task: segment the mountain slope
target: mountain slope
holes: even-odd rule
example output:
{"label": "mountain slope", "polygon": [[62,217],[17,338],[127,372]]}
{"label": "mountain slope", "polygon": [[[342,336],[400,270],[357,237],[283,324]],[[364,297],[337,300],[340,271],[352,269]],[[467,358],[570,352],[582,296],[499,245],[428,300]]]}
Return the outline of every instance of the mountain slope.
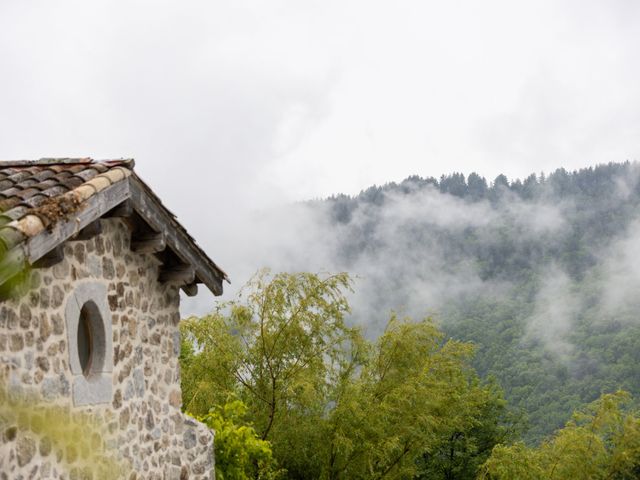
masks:
{"label": "mountain slope", "polygon": [[360,277],[353,300],[355,321],[366,323],[374,336],[390,309],[416,316],[433,315],[449,335],[477,344],[476,366],[481,375],[493,375],[500,381],[511,404],[527,411],[531,427],[527,439],[534,441],[564,424],[573,409],[598,397],[601,392],[624,388],[636,395],[640,392],[640,280],[640,167],[634,163],[607,164],[570,173],[561,168],[547,177],[532,175],[523,181],[509,181],[502,175],[490,183],[477,174],[444,176],[439,179],[411,177],[400,183],[370,188],[353,197],[341,195],[307,204],[315,219],[325,257],[332,259],[330,268],[350,271]]}

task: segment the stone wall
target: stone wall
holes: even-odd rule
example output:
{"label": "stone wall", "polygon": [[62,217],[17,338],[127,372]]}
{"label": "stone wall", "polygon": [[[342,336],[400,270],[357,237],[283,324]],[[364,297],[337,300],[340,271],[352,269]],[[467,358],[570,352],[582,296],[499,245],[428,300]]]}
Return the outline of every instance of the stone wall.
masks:
{"label": "stone wall", "polygon": [[[213,479],[213,435],[211,431],[181,413],[180,376],[178,358],[180,348],[179,323],[179,296],[178,289],[157,283],[159,263],[152,254],[134,254],[129,249],[130,232],[122,220],[102,219],[102,234],[88,240],[67,242],[64,246],[65,260],[50,268],[34,270],[30,273],[31,288],[21,299],[0,301],[0,362],[9,372],[8,381],[10,390],[30,394],[36,393],[47,401],[73,412],[86,412],[105,428],[104,441],[127,470],[126,479]],[[68,335],[68,305],[79,290],[88,286],[107,295],[103,300],[111,316],[112,367],[104,370],[112,385],[106,385],[107,403],[96,403],[89,398],[86,405],[79,406],[77,375],[72,372],[70,361],[75,345]],[[91,472],[74,468],[74,459],[65,452],[56,453],[42,444],[42,440],[0,418],[0,478],[15,480],[23,478],[92,478]]]}

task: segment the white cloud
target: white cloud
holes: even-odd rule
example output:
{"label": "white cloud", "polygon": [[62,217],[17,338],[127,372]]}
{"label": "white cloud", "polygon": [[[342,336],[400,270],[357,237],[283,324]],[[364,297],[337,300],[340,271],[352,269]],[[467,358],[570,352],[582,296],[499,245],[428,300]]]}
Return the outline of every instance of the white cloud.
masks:
{"label": "white cloud", "polygon": [[[446,2],[337,0],[315,1],[121,1],[37,0],[0,2],[0,157],[31,158],[46,156],[136,157],[139,171],[217,262],[241,283],[244,270],[237,232],[251,232],[253,210],[337,192],[354,193],[371,184],[399,180],[411,174],[438,176],[450,171],[477,172],[490,177],[504,171],[510,178],[562,166],[572,168],[598,162],[640,158],[640,96],[637,86],[640,69],[636,57],[640,11],[632,2],[561,1],[511,2],[505,0]],[[255,257],[255,269],[270,261],[266,257]]]}

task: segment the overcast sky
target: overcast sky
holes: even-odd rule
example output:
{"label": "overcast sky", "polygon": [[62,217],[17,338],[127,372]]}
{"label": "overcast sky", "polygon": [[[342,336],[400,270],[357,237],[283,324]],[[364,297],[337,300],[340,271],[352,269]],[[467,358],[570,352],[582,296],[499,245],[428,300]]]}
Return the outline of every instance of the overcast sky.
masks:
{"label": "overcast sky", "polygon": [[452,171],[477,172],[492,179],[500,172],[511,178],[562,166],[572,169],[604,162],[640,159],[640,2],[633,0],[451,1],[447,2],[347,0],[293,1],[160,1],[118,0],[66,1],[0,0],[0,158],[11,159],[50,156],[135,157],[138,170],[217,262],[234,274],[229,252],[252,240],[237,238],[249,211],[338,192],[355,193],[371,184],[398,181],[412,174],[435,176]]}

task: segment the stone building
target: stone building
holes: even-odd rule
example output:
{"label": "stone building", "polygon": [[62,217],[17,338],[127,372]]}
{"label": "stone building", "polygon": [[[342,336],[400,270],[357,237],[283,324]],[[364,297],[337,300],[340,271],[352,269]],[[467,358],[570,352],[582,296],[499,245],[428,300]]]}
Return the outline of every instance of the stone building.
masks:
{"label": "stone building", "polygon": [[[146,184],[133,172],[133,160],[95,161],[89,159],[44,159],[36,161],[0,162],[0,360],[7,389],[34,394],[54,405],[68,405],[69,411],[92,415],[106,427],[104,441],[126,467],[128,479],[213,479],[213,432],[181,413],[179,309],[179,290],[194,296],[199,282],[219,296],[226,274],[210,260]],[[0,417],[0,478],[12,480],[34,478],[92,478],[91,472],[74,472],[72,460],[52,453],[27,432],[17,430]]]}

